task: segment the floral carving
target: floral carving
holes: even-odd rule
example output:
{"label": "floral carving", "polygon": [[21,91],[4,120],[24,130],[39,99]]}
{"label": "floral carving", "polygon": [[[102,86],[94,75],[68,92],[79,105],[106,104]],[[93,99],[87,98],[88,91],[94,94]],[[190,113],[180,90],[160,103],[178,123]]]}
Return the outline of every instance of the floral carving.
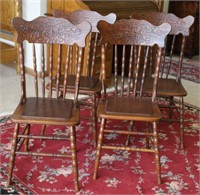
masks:
{"label": "floral carving", "polygon": [[[165,23],[159,26],[155,26],[146,21],[142,20],[128,19],[123,19],[118,21],[114,24],[109,24],[103,21],[99,21],[98,27],[103,36],[103,42],[106,42],[122,44],[128,44],[132,45],[132,44],[136,45],[140,44],[152,46],[156,44],[163,48],[164,44],[164,40],[166,35],[170,32],[171,28],[169,24]],[[126,36],[123,35],[125,34]]]}
{"label": "floral carving", "polygon": [[83,35],[84,36],[85,36],[90,32],[91,28],[90,24],[88,22],[84,22],[78,25],[75,25],[65,19],[59,18],[58,18],[39,17],[34,20],[29,22],[30,21],[26,21],[21,18],[14,18],[13,23],[14,28],[19,32],[24,32],[17,38],[18,43],[20,43],[25,40],[29,41],[31,43],[52,43],[69,44],[71,45],[75,43],[79,44],[79,46],[83,46],[86,44],[79,41]]}

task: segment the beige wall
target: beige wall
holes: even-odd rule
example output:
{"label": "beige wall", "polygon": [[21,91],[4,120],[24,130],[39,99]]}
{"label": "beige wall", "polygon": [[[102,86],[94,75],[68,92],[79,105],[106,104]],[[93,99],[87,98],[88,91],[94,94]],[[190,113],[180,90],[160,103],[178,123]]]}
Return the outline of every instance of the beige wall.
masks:
{"label": "beige wall", "polygon": [[169,5],[169,0],[164,0],[163,11],[164,12],[166,12],[167,14]]}

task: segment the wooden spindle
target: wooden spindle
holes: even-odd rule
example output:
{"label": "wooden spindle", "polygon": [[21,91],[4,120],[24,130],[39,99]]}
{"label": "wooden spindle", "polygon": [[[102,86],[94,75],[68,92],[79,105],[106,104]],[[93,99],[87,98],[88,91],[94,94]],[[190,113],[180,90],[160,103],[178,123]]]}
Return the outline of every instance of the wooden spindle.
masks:
{"label": "wooden spindle", "polygon": [[186,37],[184,35],[183,37],[181,47],[180,52],[181,50],[179,57],[178,70],[179,70],[177,75],[176,80],[178,82],[180,82],[181,78],[181,73],[183,58],[185,46]]}
{"label": "wooden spindle", "polygon": [[42,75],[41,73],[42,79],[42,95],[44,99],[45,95],[45,55],[44,48],[44,44],[42,44],[42,54],[41,52],[42,56],[41,59],[41,63]]}
{"label": "wooden spindle", "polygon": [[35,90],[36,97],[38,97],[38,79],[37,68],[36,55],[35,44],[32,45],[33,47],[32,46],[33,50],[33,62],[34,76]]}
{"label": "wooden spindle", "polygon": [[76,78],[75,89],[74,100],[74,104],[77,105],[78,99],[78,91],[80,79],[80,75],[82,62],[82,58],[83,48],[79,48],[78,54],[78,58],[77,71]]}
{"label": "wooden spindle", "polygon": [[70,59],[69,61],[70,54],[70,50],[71,49],[67,48],[66,58],[65,65],[65,70],[64,79],[63,94],[63,99],[65,99],[67,87],[68,74],[69,70],[69,63]]}
{"label": "wooden spindle", "polygon": [[142,74],[142,78],[140,88],[140,92],[139,96],[142,97],[142,93],[143,89],[144,81],[146,74],[147,65],[149,53],[149,47],[147,47],[145,48],[144,57],[145,57],[144,62]]}
{"label": "wooden spindle", "polygon": [[49,64],[49,98],[53,97],[52,96],[52,86],[53,72],[53,46],[51,43],[50,48],[50,52],[49,56],[50,54],[50,58],[49,61],[50,59]]}
{"label": "wooden spindle", "polygon": [[154,77],[155,77],[153,85],[152,94],[152,102],[156,102],[155,101],[157,90],[157,86],[159,73],[161,60],[162,54],[162,48],[159,48],[158,51],[158,55],[156,59],[157,59],[156,62],[155,71],[155,73]]}
{"label": "wooden spindle", "polygon": [[138,77],[140,62],[141,50],[141,46],[138,46],[137,55],[136,67],[135,72],[135,76],[133,90],[133,96],[136,96],[137,92],[137,87]]}
{"label": "wooden spindle", "polygon": [[73,50],[72,46],[69,46],[68,50],[69,48],[69,74],[72,74],[73,60]]}
{"label": "wooden spindle", "polygon": [[93,46],[92,59],[91,65],[91,69],[90,76],[93,76],[94,72],[94,67],[96,56],[97,47],[98,35],[100,33],[95,33],[95,38]]}
{"label": "wooden spindle", "polygon": [[130,95],[131,85],[131,78],[132,74],[133,62],[133,53],[134,49],[133,45],[131,45],[130,52],[129,65],[128,80],[127,97],[128,96]]}
{"label": "wooden spindle", "polygon": [[118,56],[117,51],[118,53],[117,45],[115,45],[114,48],[114,54],[115,52],[114,57],[114,67],[115,71],[114,80],[115,90],[115,94],[119,93],[118,92],[118,87],[117,89],[118,83]]}
{"label": "wooden spindle", "polygon": [[86,67],[85,65],[86,69],[85,76],[89,76],[89,70],[90,66],[89,68],[90,60],[91,45],[92,33],[90,32],[88,36],[88,47],[86,53],[87,54],[86,59]]}
{"label": "wooden spindle", "polygon": [[121,78],[121,96],[123,96],[124,88],[124,82],[125,68],[125,63],[126,59],[125,61],[126,57],[126,49],[125,45],[123,45],[122,52],[122,63]]}
{"label": "wooden spindle", "polygon": [[58,45],[58,55],[57,64],[56,79],[56,93],[57,99],[59,97],[59,93],[60,89],[59,88],[60,84],[60,80],[61,68],[61,45]]}

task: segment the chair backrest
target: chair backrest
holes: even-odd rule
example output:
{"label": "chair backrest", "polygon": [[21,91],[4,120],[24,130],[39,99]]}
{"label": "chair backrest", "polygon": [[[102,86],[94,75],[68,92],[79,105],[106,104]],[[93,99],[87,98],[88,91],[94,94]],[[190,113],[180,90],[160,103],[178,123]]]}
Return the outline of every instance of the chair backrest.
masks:
{"label": "chair backrest", "polygon": [[100,36],[97,27],[98,22],[101,20],[105,21],[111,24],[113,24],[116,20],[116,14],[112,13],[108,14],[109,15],[104,16],[95,11],[87,10],[78,10],[71,12],[66,12],[62,10],[55,10],[53,14],[55,18],[56,17],[59,17],[64,18],[77,25],[78,24],[84,21],[88,21],[91,25],[92,29],[90,33],[87,38],[88,47],[87,48],[84,55],[85,59],[85,69],[82,70],[84,75],[88,76],[92,76],[96,74],[96,72],[94,72],[95,68],[96,56],[98,55],[97,51],[99,46]]}
{"label": "chair backrest", "polygon": [[[149,63],[148,62],[149,49],[157,44],[157,53],[156,66],[154,76],[154,83],[152,87],[152,101],[154,101],[156,96],[156,89],[159,69],[160,67],[162,49],[164,46],[164,42],[166,35],[170,32],[171,28],[168,23],[164,23],[159,26],[155,26],[146,21],[142,20],[128,19],[121,19],[113,24],[109,24],[103,21],[99,21],[98,28],[102,36],[102,73],[101,73],[103,85],[104,96],[101,96],[104,98],[106,94],[106,90],[105,86],[106,80],[105,64],[106,58],[106,49],[108,44],[112,44],[114,48],[113,56],[114,62],[114,86],[116,95],[124,96],[124,95],[137,97],[135,96],[143,97],[143,85],[147,67]],[[125,81],[125,65],[128,61],[128,74],[127,81]],[[119,53],[118,46],[122,46],[121,54]],[[121,73],[119,76],[118,71],[120,65]],[[119,60],[119,55],[121,59],[121,63]],[[142,74],[138,75],[140,71]]]}
{"label": "chair backrest", "polygon": [[[137,19],[141,19],[146,20],[151,23],[155,25],[159,25],[162,23],[166,22],[170,24],[171,26],[171,30],[166,41],[165,49],[163,53],[163,59],[161,71],[161,77],[166,77],[167,79],[170,72],[171,71],[173,71],[174,67],[173,68],[172,63],[173,57],[178,55],[178,65],[176,73],[176,78],[177,82],[179,82],[181,78],[181,71],[184,53],[186,38],[190,33],[190,28],[192,25],[194,21],[194,17],[190,15],[189,15],[184,18],[180,18],[175,15],[171,13],[153,12],[149,12],[151,13],[132,13],[131,18]],[[174,46],[176,43],[176,41],[180,41],[180,37],[181,38],[181,42],[179,52],[178,52],[174,50]],[[168,60],[165,59],[166,55],[169,55]]]}
{"label": "chair backrest", "polygon": [[[26,100],[26,96],[27,91],[25,71],[25,58],[24,54],[26,53],[31,60],[29,60],[31,64],[30,63],[28,67],[33,69],[34,73],[34,86],[30,86],[35,92],[36,97],[51,98],[58,98],[60,89],[59,90],[60,82],[63,82],[63,100],[66,96],[66,89],[68,78],[67,80],[70,69],[69,66],[71,62],[74,54],[75,55],[77,72],[76,76],[76,80],[74,83],[75,88],[76,88],[74,96],[74,103],[77,103],[79,83],[80,71],[82,65],[83,53],[83,49],[85,46],[87,36],[91,29],[91,25],[85,21],[78,25],[75,25],[65,19],[60,18],[46,17],[41,16],[31,21],[25,21],[24,19],[17,17],[12,20],[13,27],[17,32],[17,42],[19,45],[19,60],[21,77],[22,95],[22,103]],[[67,54],[65,60],[65,66],[63,70],[64,74],[64,79],[60,80],[61,68],[61,51],[63,44],[68,46]],[[53,68],[53,56],[54,52],[58,52],[57,66]],[[56,77],[56,88],[57,94],[53,97],[52,95],[53,81]],[[78,49],[77,52],[73,52],[71,48],[75,45]],[[47,67],[49,68],[48,72],[49,76],[45,79]],[[46,83],[49,83],[48,88],[46,91]],[[56,45],[56,47],[52,46]]]}

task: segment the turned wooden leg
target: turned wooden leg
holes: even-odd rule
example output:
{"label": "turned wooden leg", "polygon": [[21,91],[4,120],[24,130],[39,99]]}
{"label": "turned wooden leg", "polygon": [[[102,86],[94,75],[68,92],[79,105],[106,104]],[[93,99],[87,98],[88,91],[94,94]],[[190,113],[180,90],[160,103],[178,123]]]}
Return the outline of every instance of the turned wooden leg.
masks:
{"label": "turned wooden leg", "polygon": [[93,95],[93,99],[92,112],[92,121],[93,135],[94,143],[94,147],[96,147],[97,143],[97,133],[96,135],[97,129],[97,110],[96,112],[97,108],[96,101],[96,97],[97,96]]}
{"label": "turned wooden leg", "polygon": [[[150,128],[151,128],[149,123],[146,123],[146,133],[150,133]],[[148,148],[150,148],[149,143],[149,136],[146,136],[146,148],[150,149]]]}
{"label": "turned wooden leg", "polygon": [[77,192],[81,189],[79,189],[78,176],[78,165],[77,161],[76,146],[76,135],[75,128],[74,126],[70,128],[70,140],[71,144],[72,158],[72,164],[74,177],[75,187],[76,192]]}
{"label": "turned wooden leg", "polygon": [[158,133],[157,126],[156,122],[153,122],[153,128],[154,142],[155,158],[156,165],[157,175],[158,184],[161,184],[161,169],[160,160],[160,156],[158,142]]}
{"label": "turned wooden leg", "polygon": [[[28,151],[29,138],[26,138],[25,141],[25,151]],[[30,133],[30,126],[31,128],[30,124],[27,124],[27,127],[25,133],[27,135],[31,134]]]}
{"label": "turned wooden leg", "polygon": [[[136,122],[132,121],[130,123],[130,131],[134,131],[133,130],[135,123]],[[127,147],[129,145],[130,137],[130,135],[128,135],[126,141],[125,145],[126,144]]]}
{"label": "turned wooden leg", "polygon": [[174,102],[174,99],[172,95],[169,99],[169,121],[173,122],[172,121],[173,111]]}
{"label": "turned wooden leg", "polygon": [[14,167],[15,159],[16,154],[15,154],[17,146],[17,138],[19,131],[19,124],[17,124],[19,123],[15,124],[15,128],[14,131],[12,144],[11,149],[11,154],[9,164],[8,175],[7,186],[11,185],[12,179],[12,175]]}
{"label": "turned wooden leg", "polygon": [[101,149],[102,145],[103,135],[105,125],[106,119],[102,118],[104,119],[101,119],[101,123],[100,130],[98,138],[98,141],[96,155],[95,163],[94,172],[93,179],[95,180],[97,177],[97,173],[100,161]]}
{"label": "turned wooden leg", "polygon": [[182,96],[180,99],[180,148],[183,149],[184,149],[184,101]]}
{"label": "turned wooden leg", "polygon": [[46,125],[42,125],[41,135],[44,135],[46,127]]}

